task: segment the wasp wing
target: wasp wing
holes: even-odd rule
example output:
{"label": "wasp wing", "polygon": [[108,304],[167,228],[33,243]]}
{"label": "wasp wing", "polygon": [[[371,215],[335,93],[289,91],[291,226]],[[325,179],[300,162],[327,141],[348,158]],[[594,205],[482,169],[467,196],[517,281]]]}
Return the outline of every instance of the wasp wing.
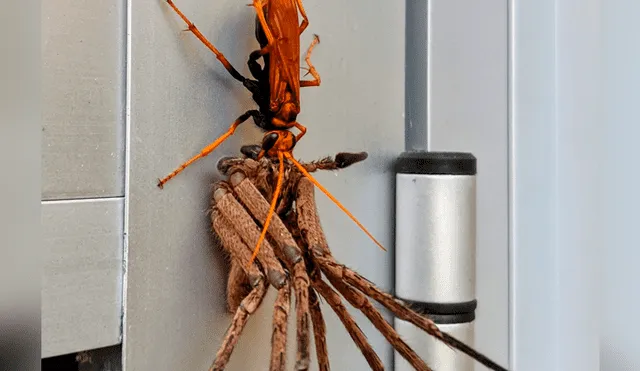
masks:
{"label": "wasp wing", "polygon": [[285,93],[288,89],[292,95],[293,101],[299,109],[300,105],[299,101],[300,81],[300,49],[299,26],[298,8],[295,0],[270,0],[266,9],[267,22],[276,40],[274,48],[270,53],[270,68],[269,72],[270,92],[272,105],[277,102],[278,108],[285,99]]}

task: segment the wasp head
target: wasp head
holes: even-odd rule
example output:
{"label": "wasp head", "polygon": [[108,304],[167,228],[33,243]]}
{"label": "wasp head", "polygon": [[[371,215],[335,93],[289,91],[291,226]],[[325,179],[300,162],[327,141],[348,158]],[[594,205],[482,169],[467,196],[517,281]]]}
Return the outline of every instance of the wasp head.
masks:
{"label": "wasp head", "polygon": [[274,131],[267,132],[263,138],[260,154],[259,153],[258,158],[260,158],[266,154],[270,157],[276,157],[278,152],[290,152],[296,144],[296,138],[292,133],[287,130],[274,130]]}

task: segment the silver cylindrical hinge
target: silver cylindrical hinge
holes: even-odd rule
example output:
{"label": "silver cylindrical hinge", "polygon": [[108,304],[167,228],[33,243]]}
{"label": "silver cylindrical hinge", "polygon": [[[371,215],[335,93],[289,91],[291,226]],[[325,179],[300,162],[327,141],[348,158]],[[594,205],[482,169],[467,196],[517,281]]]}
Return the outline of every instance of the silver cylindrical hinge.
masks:
{"label": "silver cylindrical hinge", "polygon": [[[474,371],[474,360],[458,351],[454,351],[446,345],[425,333],[420,329],[408,322],[395,318],[394,321],[394,327],[408,345],[414,349],[419,357],[424,360],[433,370],[442,371],[453,370]],[[465,322],[467,323],[443,324],[438,324],[440,330],[448,333],[458,339],[463,340],[466,344],[468,339],[473,339],[474,335],[474,322]],[[415,369],[400,355],[396,352],[394,355],[394,370],[399,371],[414,371]]]}
{"label": "silver cylindrical hinge", "polygon": [[[433,319],[440,327],[468,345],[473,346],[476,299],[476,159],[471,153],[447,152],[428,152],[421,151],[403,153],[396,162],[396,203],[395,294],[421,313]],[[413,326],[396,319],[395,326],[400,335],[435,369],[441,371],[454,370],[463,371],[473,371],[473,363],[465,360],[463,355],[439,343]],[[396,353],[395,371],[403,371],[412,368]]]}

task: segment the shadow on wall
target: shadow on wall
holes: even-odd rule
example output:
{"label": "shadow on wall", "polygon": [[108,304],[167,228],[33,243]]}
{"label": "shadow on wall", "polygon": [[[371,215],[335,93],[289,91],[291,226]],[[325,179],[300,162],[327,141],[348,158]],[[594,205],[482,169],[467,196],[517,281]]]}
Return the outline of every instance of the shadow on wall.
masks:
{"label": "shadow on wall", "polygon": [[601,339],[600,352],[600,370],[607,371],[633,371],[638,370],[637,364],[638,366],[640,363],[640,355],[636,354],[634,357],[639,359],[631,359],[626,353],[616,349],[616,347],[605,343],[605,339]]}

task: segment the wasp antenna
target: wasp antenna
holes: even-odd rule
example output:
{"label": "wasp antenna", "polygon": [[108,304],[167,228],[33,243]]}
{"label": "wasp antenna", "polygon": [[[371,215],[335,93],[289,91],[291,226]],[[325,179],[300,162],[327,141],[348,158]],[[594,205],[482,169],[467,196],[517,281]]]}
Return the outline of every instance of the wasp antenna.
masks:
{"label": "wasp antenna", "polygon": [[371,240],[379,246],[382,250],[387,251],[385,247],[378,241],[373,236],[357,219],[354,215],[350,212],[327,190],[297,161],[293,157],[290,153],[285,153],[285,156],[294,163],[294,164],[303,175],[308,179],[317,187],[346,214],[367,234]]}
{"label": "wasp antenna", "polygon": [[274,192],[269,210],[260,236],[255,247],[251,258],[248,265],[249,268],[257,256],[262,243],[265,238],[266,234],[272,218],[275,212],[275,209],[277,202],[281,189],[283,180],[284,168],[284,161],[283,157],[282,152],[278,152],[279,166],[279,171],[277,181],[276,188]]}

